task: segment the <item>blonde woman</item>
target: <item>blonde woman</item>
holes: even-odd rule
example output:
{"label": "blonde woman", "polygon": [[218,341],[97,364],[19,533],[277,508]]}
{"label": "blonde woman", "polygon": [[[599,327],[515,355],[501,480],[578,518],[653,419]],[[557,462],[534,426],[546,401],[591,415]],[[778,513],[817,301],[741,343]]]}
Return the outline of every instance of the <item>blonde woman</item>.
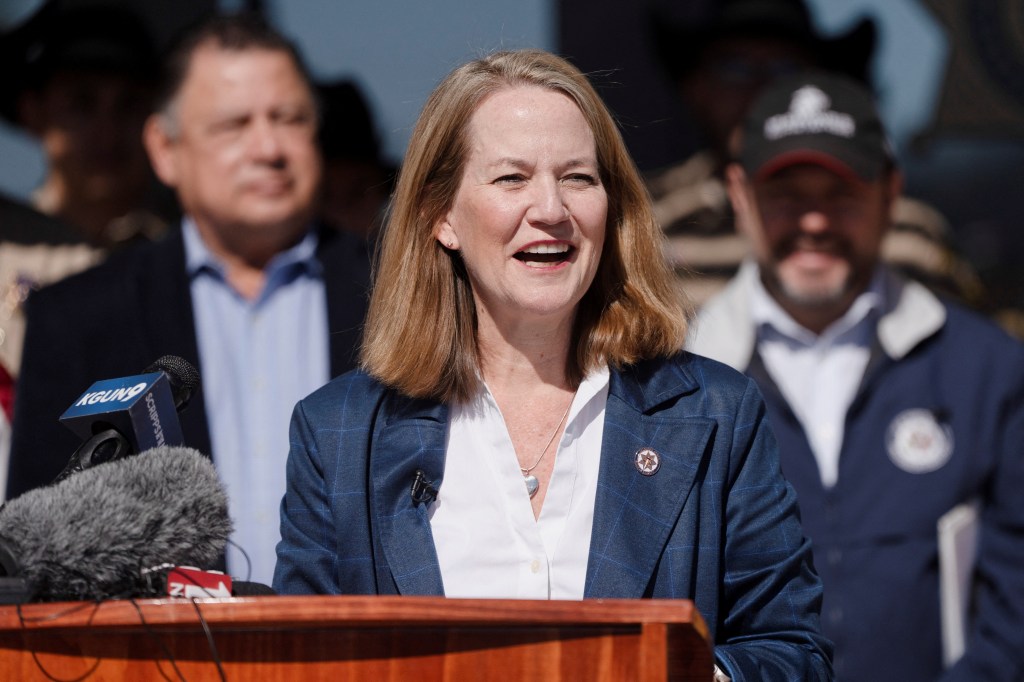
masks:
{"label": "blonde woman", "polygon": [[694,598],[715,639],[717,665],[732,679],[829,679],[831,646],[816,629],[820,587],[798,519],[794,492],[782,478],[760,395],[752,382],[721,365],[680,351],[687,328],[687,312],[678,300],[646,192],[609,113],[583,75],[561,58],[538,50],[495,54],[455,69],[430,96],[413,133],[383,239],[359,370],[338,379],[300,403],[294,416],[275,587],[283,593],[443,594],[451,597],[569,599],[596,597]]}

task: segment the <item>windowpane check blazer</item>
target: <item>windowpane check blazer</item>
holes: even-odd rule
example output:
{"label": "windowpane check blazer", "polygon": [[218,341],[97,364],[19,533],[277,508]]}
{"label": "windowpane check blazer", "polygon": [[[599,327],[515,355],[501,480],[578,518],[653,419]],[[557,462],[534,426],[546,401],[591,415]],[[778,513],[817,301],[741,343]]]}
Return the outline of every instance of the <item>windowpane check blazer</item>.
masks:
{"label": "windowpane check blazer", "polygon": [[[734,370],[700,356],[684,353],[672,358],[643,362],[611,373],[584,598],[692,598],[709,626],[718,663],[735,680],[831,680],[831,645],[819,631],[821,585],[811,563],[809,544],[802,533],[794,491],[782,476],[776,443],[765,418],[765,408],[756,384]],[[444,497],[443,473],[448,409],[437,402],[407,398],[358,370],[339,377],[298,404],[292,419],[287,491],[282,504],[282,537],[273,587],[281,593],[443,595],[443,585],[425,503],[417,503],[409,492],[417,469],[422,471]],[[636,460],[644,447],[656,451],[660,465],[653,475],[642,475]]]}

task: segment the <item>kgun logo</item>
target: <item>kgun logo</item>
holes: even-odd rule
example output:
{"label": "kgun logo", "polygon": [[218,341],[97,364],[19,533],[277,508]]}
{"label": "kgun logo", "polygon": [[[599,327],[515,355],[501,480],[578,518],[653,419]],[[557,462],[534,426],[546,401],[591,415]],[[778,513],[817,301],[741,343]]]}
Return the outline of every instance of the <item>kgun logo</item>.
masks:
{"label": "kgun logo", "polygon": [[114,401],[121,402],[129,402],[148,388],[148,383],[139,383],[133,386],[85,393],[74,405],[76,407],[101,403],[105,403]]}
{"label": "kgun logo", "polygon": [[69,407],[59,420],[85,441],[106,428],[113,428],[126,437],[134,452],[164,445],[183,445],[183,438],[168,378],[163,372],[151,373],[96,382]]}

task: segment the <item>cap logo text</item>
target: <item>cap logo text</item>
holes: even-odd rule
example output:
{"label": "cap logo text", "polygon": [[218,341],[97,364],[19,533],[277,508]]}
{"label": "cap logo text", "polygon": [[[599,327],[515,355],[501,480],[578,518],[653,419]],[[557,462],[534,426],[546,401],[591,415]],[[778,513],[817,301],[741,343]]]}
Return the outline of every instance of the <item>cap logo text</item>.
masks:
{"label": "cap logo text", "polygon": [[788,112],[769,117],[764,123],[764,137],[769,140],[776,140],[788,136],[826,133],[846,138],[852,138],[857,130],[853,117],[844,113],[829,110],[832,101],[824,92],[815,86],[808,85],[800,88],[793,93]]}

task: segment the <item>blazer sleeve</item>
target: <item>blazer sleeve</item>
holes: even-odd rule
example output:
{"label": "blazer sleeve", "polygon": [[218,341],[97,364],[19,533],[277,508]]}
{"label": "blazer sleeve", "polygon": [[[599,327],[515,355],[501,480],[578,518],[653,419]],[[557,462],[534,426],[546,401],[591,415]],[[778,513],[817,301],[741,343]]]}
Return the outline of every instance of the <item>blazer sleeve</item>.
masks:
{"label": "blazer sleeve", "polygon": [[723,619],[717,637],[715,657],[734,682],[741,680],[833,680],[831,664],[832,644],[821,633],[819,618],[822,596],[822,585],[813,567],[809,540],[803,535],[795,491],[782,475],[775,438],[769,426],[761,393],[750,380],[737,412],[723,498],[725,523],[724,564],[721,611]]}
{"label": "blazer sleeve", "polygon": [[383,393],[379,386],[359,373],[351,372],[332,381],[299,403],[293,413],[290,430],[290,449],[286,466],[286,491],[280,508],[281,540],[278,546],[273,588],[283,594],[378,594],[374,545],[368,503],[367,482],[370,435]]}
{"label": "blazer sleeve", "polygon": [[330,513],[331,497],[324,475],[324,464],[320,447],[303,402],[295,407],[290,428],[290,448],[286,467],[287,485],[280,512],[281,528],[281,540],[277,547],[277,560],[273,581],[273,589],[280,594],[338,594],[334,540],[337,536]]}

